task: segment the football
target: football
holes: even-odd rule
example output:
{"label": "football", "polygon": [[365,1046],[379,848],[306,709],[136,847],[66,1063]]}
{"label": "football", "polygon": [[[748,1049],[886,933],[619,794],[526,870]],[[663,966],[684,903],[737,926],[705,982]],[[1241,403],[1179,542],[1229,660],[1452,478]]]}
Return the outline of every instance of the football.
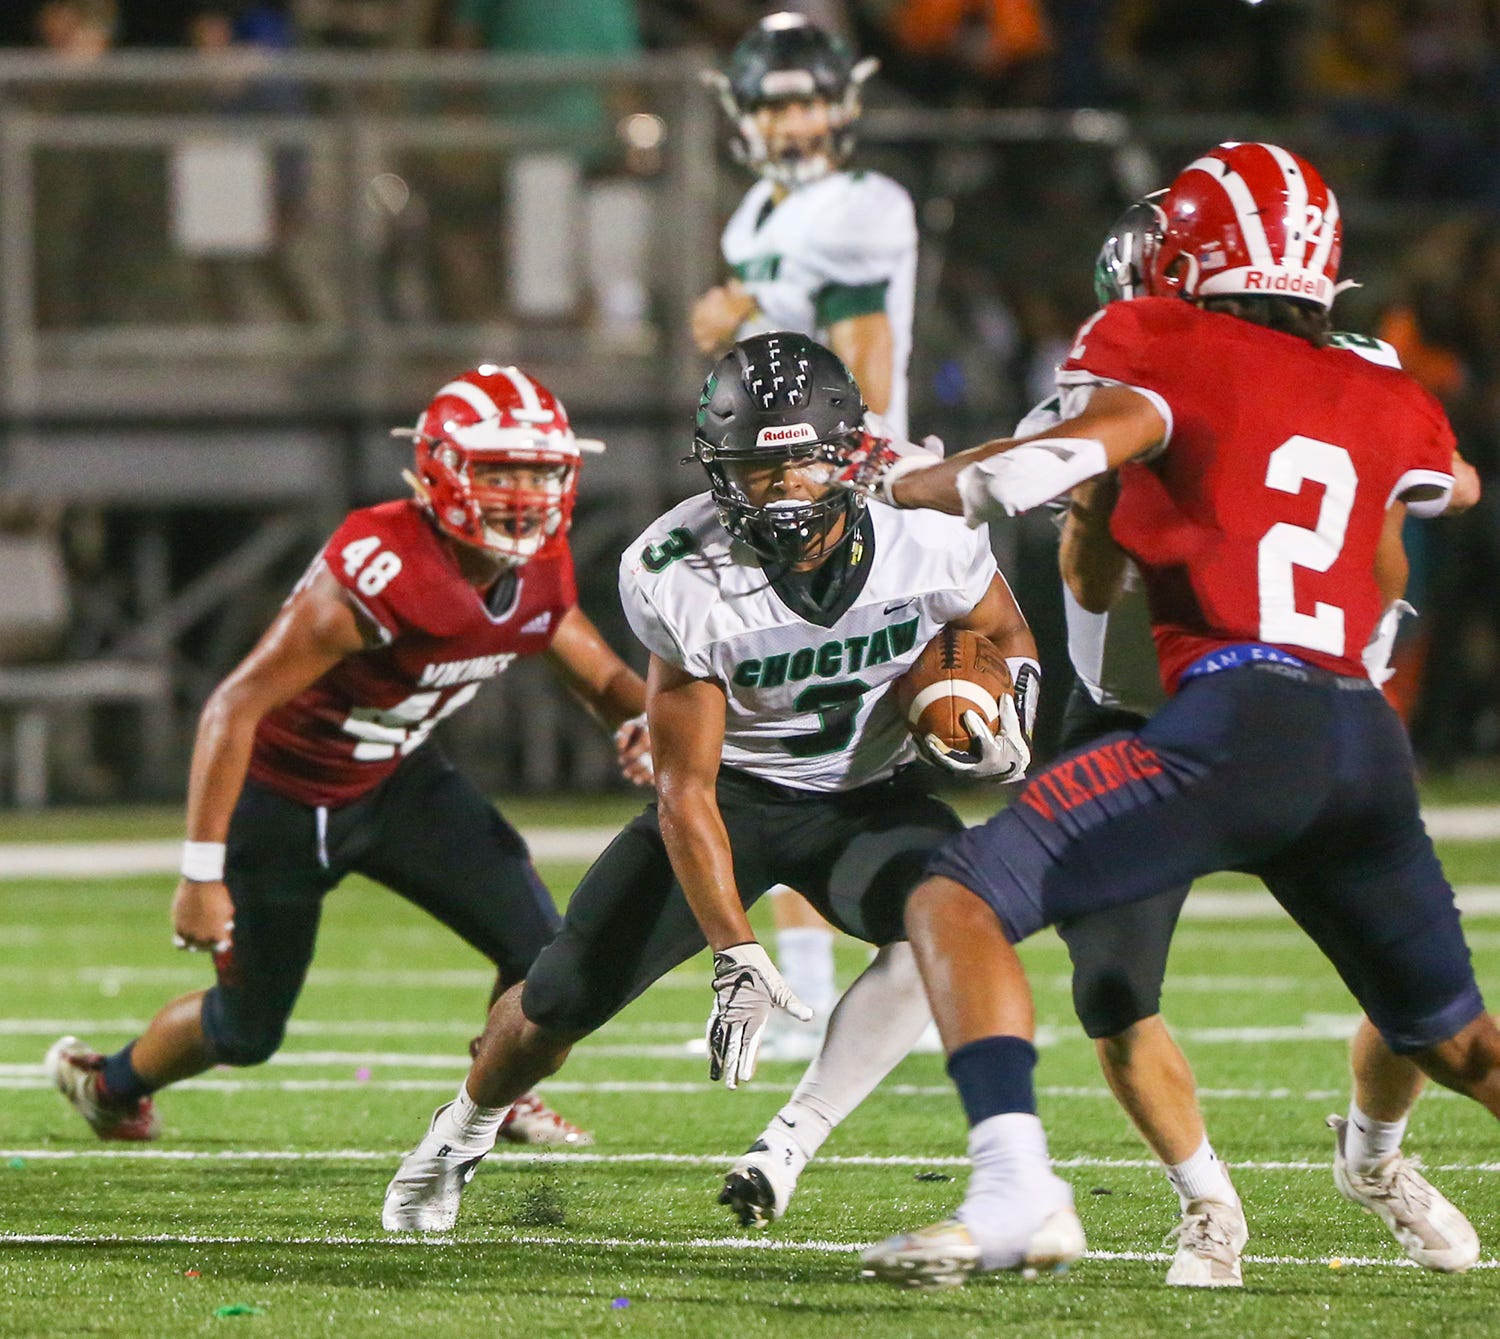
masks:
{"label": "football", "polygon": [[949,626],[944,628],[924,649],[913,666],[895,683],[896,700],[912,733],[920,740],[930,734],[952,750],[967,751],[973,741],[961,718],[968,711],[976,709],[993,730],[999,727],[999,699],[1014,692],[1011,674],[999,649],[982,635]]}

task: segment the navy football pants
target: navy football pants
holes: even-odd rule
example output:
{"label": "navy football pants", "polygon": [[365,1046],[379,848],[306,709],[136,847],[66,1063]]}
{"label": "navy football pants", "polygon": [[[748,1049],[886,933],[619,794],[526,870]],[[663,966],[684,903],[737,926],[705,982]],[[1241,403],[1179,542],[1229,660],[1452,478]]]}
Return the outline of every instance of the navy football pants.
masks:
{"label": "navy football pants", "polygon": [[1194,678],[1138,732],[1112,734],[1034,775],[1008,810],[954,840],[929,862],[928,872],[963,883],[992,906],[1013,943],[1047,925],[1100,909],[1134,903],[1217,870],[1234,869],[1256,874],[1325,953],[1394,1052],[1412,1052],[1450,1037],[1484,1011],[1453,897],[1421,821],[1407,736],[1396,716],[1369,682],[1280,665],[1259,664]]}

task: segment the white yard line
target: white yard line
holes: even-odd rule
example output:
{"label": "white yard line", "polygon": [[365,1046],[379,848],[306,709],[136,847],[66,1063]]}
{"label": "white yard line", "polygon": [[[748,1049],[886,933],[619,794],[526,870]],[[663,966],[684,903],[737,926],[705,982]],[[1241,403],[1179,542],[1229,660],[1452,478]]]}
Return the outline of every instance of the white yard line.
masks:
{"label": "white yard line", "polygon": [[[271,1150],[208,1150],[156,1148],[111,1148],[88,1146],[78,1148],[0,1149],[0,1161],[69,1162],[73,1161],[253,1163],[276,1162],[394,1162],[400,1159],[401,1149]],[[557,1166],[563,1163],[654,1166],[721,1167],[735,1160],[737,1153],[693,1154],[647,1152],[609,1153],[539,1148],[533,1149],[496,1149],[489,1154],[486,1162]],[[967,1156],[858,1155],[820,1155],[816,1163],[822,1167],[968,1168]],[[1160,1164],[1150,1158],[1108,1158],[1080,1156],[1052,1160],[1055,1167],[1069,1169],[1160,1171]],[[1234,1169],[1269,1172],[1316,1172],[1327,1176],[1331,1161],[1325,1160],[1234,1160]],[[1500,1162],[1426,1163],[1425,1170],[1449,1173],[1500,1173]]]}
{"label": "white yard line", "polygon": [[[170,1246],[260,1245],[269,1247],[347,1245],[466,1251],[484,1245],[527,1247],[584,1247],[596,1249],[711,1250],[812,1253],[846,1255],[863,1250],[866,1244],[817,1240],[795,1240],[765,1236],[696,1237],[682,1240],[642,1237],[595,1237],[556,1235],[477,1236],[467,1231],[461,1236],[390,1234],[375,1237],[343,1234],[275,1238],[184,1233],[130,1235],[102,1234],[0,1233],[0,1243],[21,1245]],[[1250,1265],[1334,1268],[1416,1268],[1407,1258],[1270,1256],[1253,1254],[1242,1257]],[[1105,1262],[1164,1263],[1173,1257],[1167,1252],[1087,1251],[1083,1259]],[[1480,1260],[1474,1269],[1500,1268],[1500,1260]]]}
{"label": "white yard line", "polygon": [[[1355,1032],[1359,1014],[1307,1014],[1301,1023],[1281,1026],[1174,1028],[1174,1036],[1196,1045],[1347,1041]],[[470,1062],[458,1047],[450,1051],[426,1051],[318,1049],[281,1051],[267,1063],[272,1067],[312,1068],[355,1066],[372,1068],[465,1071]],[[703,1054],[690,1051],[687,1042],[694,1032],[684,1024],[680,1041],[655,1044],[585,1040],[574,1050],[577,1059],[612,1058],[703,1063]],[[1088,1043],[1080,1028],[1043,1025],[1037,1028],[1036,1044],[1040,1050],[1066,1043]],[[40,1071],[34,1063],[0,1063],[0,1076],[23,1077]],[[787,1061],[765,1061],[774,1064],[803,1063]]]}
{"label": "white yard line", "polygon": [[[373,1078],[252,1080],[219,1078],[190,1079],[172,1085],[172,1091],[198,1091],[237,1095],[245,1093],[380,1091],[450,1093],[454,1087],[451,1078],[382,1079]],[[546,1094],[659,1094],[694,1095],[717,1099],[721,1087],[706,1081],[598,1081],[547,1080],[537,1087]],[[1347,1089],[1319,1089],[1302,1091],[1280,1088],[1199,1088],[1198,1097],[1207,1100],[1273,1102],[1341,1102],[1348,1096]],[[44,1091],[53,1087],[39,1065],[0,1066],[0,1091]],[[877,1091],[884,1097],[929,1099],[954,1099],[955,1091],[951,1085],[897,1084],[886,1082]],[[1047,1099],[1114,1100],[1110,1089],[1101,1086],[1039,1085],[1036,1094]],[[1457,1096],[1445,1090],[1433,1088],[1429,1096],[1444,1099]]]}
{"label": "white yard line", "polygon": [[[173,874],[180,860],[180,842],[149,840],[2,844],[0,848],[0,880],[43,879],[68,879]],[[533,855],[539,861],[592,861],[620,830],[610,825],[575,828],[536,827],[524,833]],[[1457,806],[1433,806],[1423,811],[1427,828],[1433,839],[1460,842],[1500,840],[1500,805],[1465,805]]]}

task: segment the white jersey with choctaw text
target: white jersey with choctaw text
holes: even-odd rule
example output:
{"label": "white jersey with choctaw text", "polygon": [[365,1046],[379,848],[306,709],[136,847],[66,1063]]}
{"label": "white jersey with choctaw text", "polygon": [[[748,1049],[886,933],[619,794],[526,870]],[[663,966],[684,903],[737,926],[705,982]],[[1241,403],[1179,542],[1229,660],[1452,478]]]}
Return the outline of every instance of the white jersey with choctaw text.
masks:
{"label": "white jersey with choctaw text", "polygon": [[879,173],[859,170],[833,172],[787,193],[778,203],[771,184],[763,179],[752,186],[726,226],[721,243],[725,262],[755,298],[759,310],[736,332],[736,339],[777,330],[792,330],[824,340],[829,327],[843,320],[884,310],[894,340],[890,403],[883,416],[897,437],[907,435],[908,367],[911,351],[918,236],[912,200],[900,185]]}
{"label": "white jersey with choctaw text", "polygon": [[943,626],[967,615],[983,598],[998,570],[983,534],[940,514],[871,506],[842,560],[851,566],[837,600],[815,621],[789,606],[752,553],[726,534],[709,493],[687,499],[652,525],[623,554],[620,578],[622,605],[636,635],[654,654],[695,677],[720,682],[727,698],[723,764],[785,786],[819,792],[843,791],[882,779],[917,756],[902,715],[888,689]]}

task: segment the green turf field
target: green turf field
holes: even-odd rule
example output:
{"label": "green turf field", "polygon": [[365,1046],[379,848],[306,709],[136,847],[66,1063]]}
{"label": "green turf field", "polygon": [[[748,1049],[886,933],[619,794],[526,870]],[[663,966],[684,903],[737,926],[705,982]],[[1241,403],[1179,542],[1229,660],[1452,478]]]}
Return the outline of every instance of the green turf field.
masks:
{"label": "green turf field", "polygon": [[[162,1097],[167,1136],[147,1149],[101,1144],[42,1082],[40,1056],[59,1032],[74,1031],[106,1049],[128,1038],[169,996],[207,983],[208,964],[168,948],[167,878],[0,883],[0,1335],[688,1335],[952,1336],[1109,1334],[1113,1339],[1207,1330],[1246,1336],[1500,1333],[1500,1133],[1479,1109],[1441,1092],[1423,1100],[1406,1143],[1471,1215],[1487,1245],[1484,1267],[1458,1279],[1407,1268],[1379,1223],[1340,1201],[1331,1183],[1325,1114],[1347,1103],[1343,1045],[1356,1011],[1331,971],[1285,919],[1188,919],[1179,931],[1165,1006],[1196,1068],[1215,1145],[1235,1164],[1252,1231],[1242,1293],[1182,1293],[1162,1287],[1176,1200],[1109,1098],[1067,1004],[1065,952],[1050,934],[1029,946],[1044,1047],[1039,1082],[1054,1153],[1076,1186],[1091,1252],[1066,1279],[990,1279],[946,1295],[908,1295],[857,1279],[856,1248],[891,1231],[942,1216],[962,1190],[963,1120],[936,1056],[915,1056],[837,1133],[804,1178],[788,1218],[765,1234],[742,1232],[713,1201],[722,1171],[780,1104],[799,1067],[766,1064],[750,1090],[721,1092],[681,1044],[700,1027],[710,998],[702,961],[680,969],[584,1046],[546,1091],[558,1107],[598,1133],[587,1154],[498,1153],[471,1186],[452,1242],[386,1239],[379,1226],[380,1195],[397,1159],[459,1082],[490,978],[477,956],[387,893],[352,880],[329,899],[319,955],[282,1055],[257,1071],[217,1071]],[[0,825],[10,840],[172,835],[170,815],[145,815],[134,829],[93,818]],[[1500,841],[1445,845],[1455,882],[1500,884]],[[1500,979],[1500,917],[1468,919],[1482,983]],[[600,823],[612,810],[534,805],[528,821]],[[562,897],[582,870],[559,863],[544,871]],[[865,958],[852,944],[840,956],[845,981]]]}

